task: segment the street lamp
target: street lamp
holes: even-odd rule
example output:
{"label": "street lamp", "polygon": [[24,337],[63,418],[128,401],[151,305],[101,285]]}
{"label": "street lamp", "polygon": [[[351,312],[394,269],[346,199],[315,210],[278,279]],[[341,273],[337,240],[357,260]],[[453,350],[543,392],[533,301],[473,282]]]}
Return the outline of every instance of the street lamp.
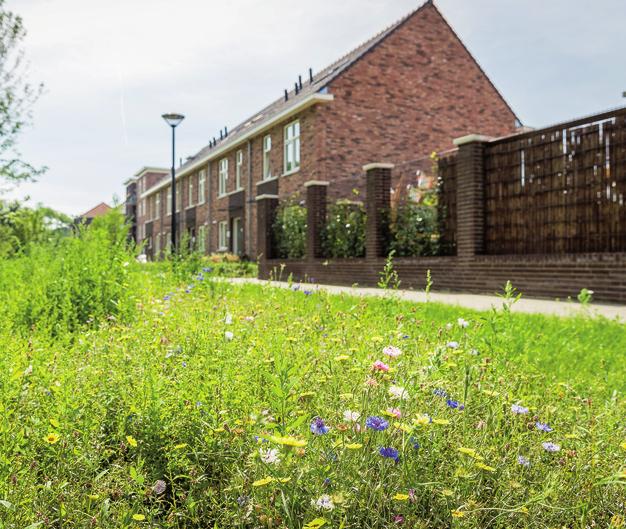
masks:
{"label": "street lamp", "polygon": [[172,191],[171,194],[171,242],[172,252],[176,254],[176,196],[175,173],[175,128],[184,120],[185,116],[181,114],[171,113],[162,114],[162,117],[171,128],[172,132],[172,155],[171,178]]}

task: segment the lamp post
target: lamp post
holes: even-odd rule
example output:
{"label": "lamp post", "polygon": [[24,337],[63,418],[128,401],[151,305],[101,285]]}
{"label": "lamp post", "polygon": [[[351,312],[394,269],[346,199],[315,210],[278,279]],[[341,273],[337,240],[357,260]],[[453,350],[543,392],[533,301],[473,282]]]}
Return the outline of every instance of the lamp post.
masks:
{"label": "lamp post", "polygon": [[176,254],[176,194],[175,171],[175,128],[184,120],[185,116],[181,114],[171,113],[162,114],[162,117],[171,128],[172,132],[172,155],[171,178],[171,184],[172,188],[171,197],[171,244],[172,252]]}

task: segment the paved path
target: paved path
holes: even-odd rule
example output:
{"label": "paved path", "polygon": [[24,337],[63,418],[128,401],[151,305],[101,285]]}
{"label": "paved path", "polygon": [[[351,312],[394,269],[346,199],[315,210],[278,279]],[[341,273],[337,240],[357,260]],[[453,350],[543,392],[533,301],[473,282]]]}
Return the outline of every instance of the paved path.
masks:
{"label": "paved path", "polygon": [[[512,306],[512,312],[535,313],[563,316],[569,316],[589,310],[593,314],[603,316],[610,319],[618,318],[621,322],[626,322],[626,306],[614,305],[592,304],[586,310],[579,303],[525,298],[522,298]],[[478,310],[490,310],[493,306],[501,307],[503,300],[496,296],[456,293],[431,292],[429,296],[430,301],[463,307]],[[317,284],[313,285],[306,284],[306,288],[321,289],[333,294],[346,294],[356,296],[368,296],[383,297],[389,292],[377,288],[349,287]],[[261,280],[250,278],[230,278],[222,280],[237,284],[247,283],[251,284],[270,285],[279,288],[289,288],[289,284],[284,282]],[[400,290],[394,293],[399,299],[416,302],[427,302],[427,297],[424,291]]]}

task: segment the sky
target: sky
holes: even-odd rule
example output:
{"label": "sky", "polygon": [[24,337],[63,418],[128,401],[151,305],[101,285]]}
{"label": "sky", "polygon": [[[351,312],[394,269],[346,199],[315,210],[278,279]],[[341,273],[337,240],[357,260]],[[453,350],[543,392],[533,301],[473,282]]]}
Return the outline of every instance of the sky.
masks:
{"label": "sky", "polygon": [[[21,136],[19,148],[27,162],[49,168],[37,181],[5,191],[4,198],[30,198],[32,204],[41,203],[75,216],[104,201],[112,204],[113,196],[124,197],[124,181],[144,166],[170,166],[170,131],[160,117],[164,112],[181,112],[187,117],[177,130],[177,158],[193,155],[225,126],[231,128],[277,98],[302,74],[306,78],[309,66],[318,71],[421,4],[421,0],[318,0],[311,2],[281,0],[6,0],[5,7],[21,15],[29,32],[23,46],[29,61],[29,80],[44,83],[46,90],[34,108],[33,124]],[[622,52],[626,49],[626,0],[434,0],[436,4],[525,125],[539,127],[626,104],[626,74]]]}

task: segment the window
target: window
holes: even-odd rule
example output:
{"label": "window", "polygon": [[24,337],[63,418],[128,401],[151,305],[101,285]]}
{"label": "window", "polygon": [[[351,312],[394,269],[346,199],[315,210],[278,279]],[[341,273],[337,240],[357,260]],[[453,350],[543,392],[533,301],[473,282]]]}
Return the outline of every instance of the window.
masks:
{"label": "window", "polygon": [[145,199],[141,199],[139,206],[139,216],[142,217],[144,216],[145,204]]}
{"label": "window", "polygon": [[300,166],[300,125],[298,120],[285,127],[284,158],[284,172],[289,173],[297,170]]}
{"label": "window", "polygon": [[155,200],[155,218],[158,219],[160,218],[161,202],[161,194],[159,191],[156,195]]}
{"label": "window", "polygon": [[167,190],[166,209],[166,214],[171,216],[172,212],[171,202],[172,200],[172,189],[170,185]]}
{"label": "window", "polygon": [[228,175],[228,159],[225,158],[219,161],[219,173],[218,192],[218,196],[222,196],[226,194]]}
{"label": "window", "polygon": [[154,247],[155,252],[154,253],[156,259],[160,256],[161,248],[161,233],[157,233],[155,237],[155,249]]}
{"label": "window", "polygon": [[189,176],[188,179],[188,207],[192,207],[194,204],[193,193],[194,189],[193,180],[193,176]]}
{"label": "window", "polygon": [[218,251],[224,251],[228,250],[228,221],[221,221],[218,225]]}
{"label": "window", "polygon": [[176,212],[179,212],[181,208],[182,198],[182,186],[180,180],[176,185]]}
{"label": "window", "polygon": [[243,151],[239,150],[236,154],[236,190],[242,189],[241,180],[242,182],[243,164]]}
{"label": "window", "polygon": [[198,205],[204,204],[205,200],[206,170],[200,170],[198,177]]}
{"label": "window", "polygon": [[203,254],[205,253],[206,243],[206,226],[203,225],[198,228],[198,232],[197,247],[198,252]]}
{"label": "window", "polygon": [[271,164],[271,160],[270,160],[272,144],[271,137],[272,136],[268,135],[263,138],[263,179],[266,180],[272,178]]}

